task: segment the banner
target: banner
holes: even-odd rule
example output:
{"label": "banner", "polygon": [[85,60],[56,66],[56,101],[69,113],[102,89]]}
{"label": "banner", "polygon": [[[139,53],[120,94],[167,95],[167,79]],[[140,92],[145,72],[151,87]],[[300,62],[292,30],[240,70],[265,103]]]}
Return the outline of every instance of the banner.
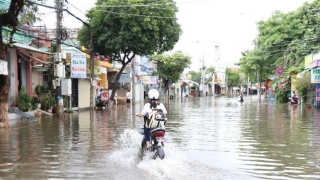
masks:
{"label": "banner", "polygon": [[310,63],[313,61],[313,55],[311,54],[312,55],[305,56],[305,69],[309,68]]}
{"label": "banner", "polygon": [[157,77],[155,76],[143,76],[142,79],[143,84],[157,84]]}
{"label": "banner", "polygon": [[7,61],[1,60],[0,58],[0,74],[4,75],[8,75],[8,65]]}
{"label": "banner", "polygon": [[[100,60],[94,60],[94,75],[101,75],[101,69]],[[86,65],[87,69],[87,74],[90,74],[91,73],[90,66],[90,59],[87,59],[87,67]],[[90,75],[89,76],[90,78]]]}
{"label": "banner", "polygon": [[87,77],[86,64],[87,64],[86,55],[84,54],[71,54],[71,78],[85,78]]}
{"label": "banner", "polygon": [[311,83],[320,83],[320,68],[315,68],[317,69],[311,69]]}

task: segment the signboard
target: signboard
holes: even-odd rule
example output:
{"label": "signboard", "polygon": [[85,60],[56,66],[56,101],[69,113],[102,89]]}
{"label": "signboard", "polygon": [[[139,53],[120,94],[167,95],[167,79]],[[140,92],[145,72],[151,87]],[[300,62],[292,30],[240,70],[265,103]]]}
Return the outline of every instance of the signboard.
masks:
{"label": "signboard", "polygon": [[316,69],[311,69],[311,83],[320,83],[320,68],[314,68]]}
{"label": "signboard", "polygon": [[315,98],[316,102],[315,100],[315,105],[318,109],[320,106],[320,84],[316,84],[316,98],[315,96],[316,100]]}
{"label": "signboard", "polygon": [[[94,74],[97,75],[101,75],[101,67],[100,60],[94,60]],[[87,66],[86,64],[87,70],[87,74],[90,74],[91,73],[90,66],[90,59],[87,59]]]}
{"label": "signboard", "polygon": [[109,98],[108,94],[108,90],[107,89],[103,89],[101,92],[101,101],[104,102],[108,102],[109,99],[108,96]]}
{"label": "signboard", "polygon": [[143,76],[142,79],[143,84],[157,84],[157,77],[155,76]]}
{"label": "signboard", "polygon": [[87,74],[86,69],[86,55],[84,54],[71,54],[71,78],[86,78]]}
{"label": "signboard", "polygon": [[137,81],[136,82],[137,84],[141,84],[142,83],[142,79],[141,76],[137,76]]}
{"label": "signboard", "polygon": [[309,68],[310,63],[313,61],[313,55],[311,54],[312,55],[305,56],[305,69]]}
{"label": "signboard", "polygon": [[4,75],[8,75],[8,65],[7,61],[1,60],[0,58],[0,74]]}

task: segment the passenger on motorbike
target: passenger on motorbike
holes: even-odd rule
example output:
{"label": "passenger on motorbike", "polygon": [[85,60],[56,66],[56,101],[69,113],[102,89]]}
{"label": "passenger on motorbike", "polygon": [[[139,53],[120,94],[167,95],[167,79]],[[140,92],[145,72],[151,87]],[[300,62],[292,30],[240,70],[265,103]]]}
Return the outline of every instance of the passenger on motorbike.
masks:
{"label": "passenger on motorbike", "polygon": [[147,116],[147,115],[151,114],[152,110],[157,109],[162,110],[162,112],[165,118],[167,111],[165,107],[162,103],[159,102],[159,92],[155,89],[150,89],[148,93],[149,102],[145,104],[141,112],[142,113],[137,113],[136,116],[141,117],[145,117],[144,132],[144,137],[146,142],[147,148],[148,150],[150,147],[150,143],[149,130],[150,130],[149,126],[150,120],[151,118]]}

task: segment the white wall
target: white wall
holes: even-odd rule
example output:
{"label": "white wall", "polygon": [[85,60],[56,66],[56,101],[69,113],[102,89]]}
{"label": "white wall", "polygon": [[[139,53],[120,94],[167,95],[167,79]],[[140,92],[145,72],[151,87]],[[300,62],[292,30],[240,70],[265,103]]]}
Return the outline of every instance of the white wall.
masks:
{"label": "white wall", "polygon": [[[78,84],[78,101],[79,109],[83,108],[87,108],[90,107],[90,80],[88,79],[79,79]],[[94,91],[94,97],[96,96]]]}
{"label": "white wall", "polygon": [[17,99],[16,95],[17,91],[17,86],[18,84],[17,79],[18,75],[16,70],[17,68],[17,57],[16,50],[11,48],[10,48],[6,58],[9,63],[9,70],[8,68],[10,75],[10,79],[9,96],[9,106],[12,102],[12,101],[11,97],[15,97]]}

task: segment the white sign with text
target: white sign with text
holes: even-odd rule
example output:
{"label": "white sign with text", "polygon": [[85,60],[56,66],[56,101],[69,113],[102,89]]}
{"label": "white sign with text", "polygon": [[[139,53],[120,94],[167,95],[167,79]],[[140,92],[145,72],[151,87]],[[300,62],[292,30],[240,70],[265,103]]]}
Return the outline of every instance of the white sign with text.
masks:
{"label": "white sign with text", "polygon": [[71,78],[86,78],[87,75],[86,70],[86,55],[84,54],[71,54]]}

